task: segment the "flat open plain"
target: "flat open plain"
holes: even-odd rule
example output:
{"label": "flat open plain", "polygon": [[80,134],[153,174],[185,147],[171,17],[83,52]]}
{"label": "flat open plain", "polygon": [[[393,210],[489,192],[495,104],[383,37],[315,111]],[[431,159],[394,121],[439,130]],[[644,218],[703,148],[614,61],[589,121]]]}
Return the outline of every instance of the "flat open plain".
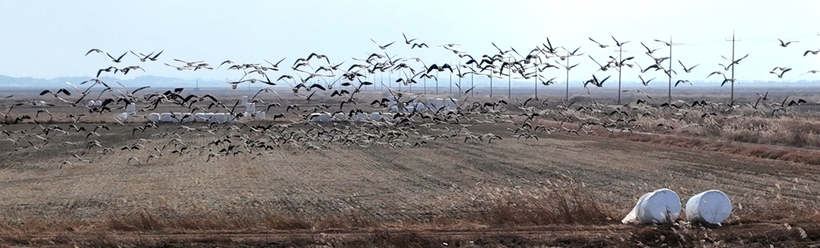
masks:
{"label": "flat open plain", "polygon": [[[668,122],[679,110],[654,109],[656,118],[642,117],[629,126],[609,127],[579,125],[585,117],[607,115],[575,110],[575,106],[599,106],[585,101],[561,111],[561,100],[529,104],[540,109],[552,109],[529,122],[543,126],[545,131],[525,130],[539,139],[522,137],[515,131],[525,120],[511,99],[506,111],[496,116],[484,113],[432,125],[418,117],[409,125],[351,124],[306,124],[294,113],[284,119],[236,123],[228,124],[162,124],[136,131],[147,122],[140,116],[121,125],[112,120],[115,113],[91,114],[83,107],[48,107],[52,116],[4,124],[0,156],[0,246],[227,246],[438,247],[651,246],[746,247],[791,246],[814,247],[820,244],[820,168],[811,160],[790,159],[786,154],[804,158],[820,155],[810,139],[794,146],[793,137],[786,141],[755,139],[744,141],[726,134],[712,135],[681,120]],[[619,224],[641,194],[660,188],[676,190],[684,203],[693,194],[716,188],[729,194],[735,211],[723,226],[694,226],[681,219],[673,225],[639,226]],[[722,126],[733,123],[726,120],[763,118],[778,124],[793,119],[810,124],[816,121],[812,107],[803,111],[792,110],[780,117],[742,113],[718,112]],[[9,116],[35,115],[39,107],[18,105]],[[1,103],[2,109],[34,97],[17,94]],[[287,99],[305,109],[319,103]],[[65,115],[85,112],[86,116],[76,123]],[[678,127],[672,130],[654,125],[661,122]],[[489,132],[503,138],[487,141]],[[59,126],[63,131],[43,131],[52,126]],[[707,111],[693,108],[690,115]],[[472,135],[483,136],[482,140],[466,138]],[[376,135],[368,140],[363,133]],[[78,132],[72,125],[86,129]]]}

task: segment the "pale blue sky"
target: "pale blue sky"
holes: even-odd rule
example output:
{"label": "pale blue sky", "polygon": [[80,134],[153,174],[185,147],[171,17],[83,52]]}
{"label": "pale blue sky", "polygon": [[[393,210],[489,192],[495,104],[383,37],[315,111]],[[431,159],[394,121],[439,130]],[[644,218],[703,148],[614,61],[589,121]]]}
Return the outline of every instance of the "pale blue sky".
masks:
{"label": "pale blue sky", "polygon": [[[382,43],[397,42],[386,51],[400,57],[420,57],[427,63],[458,63],[458,56],[437,46],[446,43],[462,44],[458,49],[477,56],[496,53],[491,41],[502,47],[512,46],[522,53],[550,39],[555,46],[581,47],[581,51],[603,61],[610,55],[617,55],[612,48],[600,49],[588,37],[611,44],[610,34],[621,40],[632,40],[625,47],[625,56],[635,56],[641,65],[647,66],[651,63],[639,41],[656,48],[662,46],[652,39],[668,40],[670,36],[682,45],[674,47],[674,70],[681,72],[677,59],[690,66],[700,63],[693,73],[675,78],[703,80],[709,72],[719,69],[720,55],[730,56],[732,30],[742,41],[737,43],[737,55],[752,54],[736,68],[739,80],[779,80],[767,72],[777,65],[795,68],[781,80],[818,80],[820,74],[799,75],[811,69],[820,69],[820,55],[802,57],[804,51],[820,49],[820,25],[817,18],[820,1],[476,1],[365,1],[164,1],[0,1],[0,74],[18,77],[94,76],[98,69],[114,64],[99,54],[83,55],[91,48],[99,48],[116,56],[129,50],[145,53],[164,50],[159,62],[142,63],[130,53],[119,66],[139,65],[147,69],[127,76],[152,75],[186,78],[221,79],[239,79],[241,72],[224,70],[179,72],[162,64],[176,58],[187,60],[204,60],[215,66],[227,58],[239,63],[264,63],[263,58],[274,62],[286,56],[286,65],[313,52],[327,54],[333,63],[345,62],[345,69],[354,62],[351,57],[362,58],[373,52],[381,51],[369,39]],[[578,59],[583,64],[573,71],[575,79],[588,78],[598,68],[585,56]],[[430,45],[430,49],[411,49],[403,43],[402,32]],[[785,48],[779,47],[777,38],[800,41]],[[637,71],[624,70],[624,80],[637,80]],[[563,70],[548,71],[563,81]],[[614,70],[595,75],[616,75]],[[646,77],[663,76],[659,73],[647,73]],[[668,54],[668,50],[662,49],[657,54]]]}

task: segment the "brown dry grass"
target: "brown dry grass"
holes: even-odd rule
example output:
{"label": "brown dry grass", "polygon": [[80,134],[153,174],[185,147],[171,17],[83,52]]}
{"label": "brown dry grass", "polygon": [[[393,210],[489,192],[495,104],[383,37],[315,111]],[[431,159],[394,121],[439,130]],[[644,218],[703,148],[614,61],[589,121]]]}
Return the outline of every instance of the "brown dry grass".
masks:
{"label": "brown dry grass", "polygon": [[618,212],[612,210],[610,206],[606,206],[592,196],[590,192],[577,186],[564,189],[556,189],[541,197],[515,197],[500,199],[490,203],[479,203],[474,206],[475,210],[467,214],[463,220],[494,227],[510,227],[533,226],[565,224],[603,225],[617,223],[614,219]]}
{"label": "brown dry grass", "polygon": [[669,135],[635,134],[625,134],[621,136],[628,140],[675,146],[702,150],[723,152],[728,153],[767,159],[773,159],[812,165],[820,165],[820,152],[786,147],[779,147],[752,145],[740,143],[714,141],[697,138],[693,138]]}
{"label": "brown dry grass", "polygon": [[486,202],[476,202],[465,211],[457,216],[439,216],[424,222],[413,221],[403,222],[377,221],[375,216],[359,209],[345,213],[316,216],[301,216],[264,210],[250,210],[234,213],[229,213],[204,210],[200,208],[186,211],[167,209],[150,211],[144,210],[122,214],[113,214],[101,217],[87,218],[64,216],[56,218],[28,216],[22,219],[10,219],[0,218],[0,231],[13,232],[27,232],[65,231],[72,232],[109,231],[126,231],[223,230],[304,230],[308,229],[321,230],[339,229],[343,230],[394,227],[421,229],[449,229],[467,226],[485,228],[520,227],[567,224],[602,225],[617,223],[615,219],[617,214],[611,207],[601,203],[587,190],[578,186],[562,189],[554,189],[544,196],[528,196],[518,197],[506,196]]}
{"label": "brown dry grass", "polygon": [[[225,236],[135,239],[133,233],[197,233],[227,231],[250,233],[271,230],[287,232],[360,232],[350,237],[324,242],[336,247],[436,247],[444,243],[485,246],[662,246],[746,246],[745,242],[755,242],[752,246],[818,240],[818,227],[811,224],[820,222],[817,193],[820,156],[813,149],[820,146],[815,114],[790,112],[773,117],[740,110],[710,119],[698,116],[706,110],[690,109],[684,119],[669,110],[655,112],[657,118],[642,118],[634,122],[650,134],[611,133],[601,127],[585,130],[593,136],[558,133],[540,134],[541,140],[517,140],[505,130],[516,126],[505,122],[468,126],[469,131],[499,133],[505,139],[488,143],[437,140],[417,149],[369,148],[323,146],[321,150],[306,151],[296,146],[215,158],[210,162],[193,154],[170,155],[138,165],[126,162],[129,156],[147,157],[153,150],[169,143],[173,135],[155,136],[158,132],[175,133],[179,128],[172,124],[131,137],[129,125],[95,138],[109,147],[118,148],[142,138],[150,140],[144,150],[102,155],[91,151],[84,157],[95,161],[58,168],[59,162],[88,149],[55,145],[42,147],[42,151],[27,149],[5,152],[0,167],[0,186],[17,190],[0,192],[0,238],[3,244],[34,246],[51,245],[113,247],[117,245],[144,246],[204,245],[208,242],[279,246],[320,246],[315,237],[287,236],[287,241],[242,243]],[[640,194],[661,187],[671,188],[684,197],[713,187],[728,192],[736,209],[725,227],[709,229],[679,223],[670,227],[628,227],[617,224]],[[518,233],[523,228],[545,228],[544,225],[571,231],[562,236],[540,240],[535,233]],[[179,135],[193,146],[203,146],[214,138],[199,132]],[[55,137],[52,144],[68,141],[84,141],[82,134]],[[601,118],[600,114],[571,111],[566,112],[576,118]],[[615,226],[609,237],[596,232],[596,226]],[[442,232],[465,229],[473,234],[450,237]],[[89,116],[88,121],[110,122],[105,116]],[[34,233],[59,232],[54,237],[42,238]],[[475,235],[488,230],[501,230],[499,235]],[[23,130],[35,125],[17,125],[3,128]],[[792,230],[771,228],[788,222]],[[769,225],[736,232],[744,226]],[[658,123],[674,126],[674,130],[659,128]],[[715,235],[702,239],[704,233]]]}

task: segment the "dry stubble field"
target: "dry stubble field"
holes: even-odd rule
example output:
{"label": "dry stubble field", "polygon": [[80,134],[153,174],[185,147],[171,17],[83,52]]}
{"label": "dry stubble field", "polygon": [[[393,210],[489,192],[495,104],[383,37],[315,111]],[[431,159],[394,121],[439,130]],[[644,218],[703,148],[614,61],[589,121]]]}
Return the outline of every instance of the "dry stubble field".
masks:
{"label": "dry stubble field", "polygon": [[[763,158],[739,149],[712,149],[716,147],[753,147],[758,150],[791,149],[783,145],[743,143],[667,132],[660,134],[640,134],[597,132],[578,135],[562,132],[540,135],[540,139],[516,140],[507,129],[517,125],[507,122],[473,124],[467,128],[476,133],[497,133],[505,139],[489,142],[437,139],[415,148],[386,146],[330,145],[317,150],[289,147],[208,157],[205,149],[172,153],[178,138],[190,146],[204,147],[216,137],[199,131],[180,132],[178,124],[160,124],[158,128],[131,135],[134,127],[145,123],[127,123],[122,127],[104,119],[111,130],[99,131],[100,136],[85,138],[85,131],[52,138],[47,146],[35,147],[0,140],[0,246],[201,246],[430,247],[611,246],[620,247],[645,246],[766,247],[773,245],[810,247],[820,245],[820,181],[818,165]],[[635,226],[619,224],[641,194],[660,188],[672,188],[685,201],[694,193],[717,188],[730,195],[735,212],[723,227],[705,227],[680,221],[666,226]],[[94,138],[114,151],[104,154],[85,148],[85,142]],[[37,124],[3,125],[7,131],[37,130]],[[242,132],[220,124],[221,136]],[[145,147],[130,152],[118,148],[142,143]],[[798,152],[817,155],[813,147],[800,147]],[[92,162],[83,162],[71,155],[86,152],[82,157]],[[144,159],[160,150],[164,153],[160,158]],[[207,129],[207,124],[191,124],[190,128]],[[60,145],[63,141],[78,142],[84,145]],[[100,124],[83,124],[89,130]],[[129,160],[132,155],[141,162]],[[438,125],[455,128],[459,125]]]}

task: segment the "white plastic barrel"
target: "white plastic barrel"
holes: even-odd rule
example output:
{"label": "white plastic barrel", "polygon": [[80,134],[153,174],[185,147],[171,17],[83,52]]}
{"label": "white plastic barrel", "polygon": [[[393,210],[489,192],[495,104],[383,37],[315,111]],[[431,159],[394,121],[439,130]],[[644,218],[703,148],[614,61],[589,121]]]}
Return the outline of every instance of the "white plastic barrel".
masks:
{"label": "white plastic barrel", "polygon": [[171,117],[171,113],[161,113],[160,116],[159,121],[162,122],[169,123],[173,121],[173,118]]}
{"label": "white plastic barrel", "polygon": [[698,194],[690,198],[687,202],[685,211],[687,220],[693,222],[711,224],[719,224],[726,220],[730,215],[732,211],[732,207],[730,199],[724,192],[717,190],[710,190]]}
{"label": "white plastic barrel", "polygon": [[150,113],[148,116],[148,120],[155,123],[160,121],[160,114],[158,113]]}
{"label": "white plastic barrel", "polygon": [[364,121],[369,119],[369,115],[366,113],[360,113],[358,114],[357,115],[357,121]]}
{"label": "white plastic barrel", "polygon": [[343,113],[336,113],[333,117],[334,120],[337,121],[346,121],[348,119],[348,115]]}
{"label": "white plastic barrel", "polygon": [[446,108],[449,110],[455,109],[457,107],[458,99],[446,99],[445,102]]}
{"label": "white plastic barrel", "polygon": [[131,103],[127,105],[125,109],[125,112],[130,113],[135,113],[136,109],[136,107],[134,103]]}
{"label": "white plastic barrel", "polygon": [[681,210],[681,205],[679,196],[674,191],[664,188],[642,195],[633,209],[622,221],[622,223],[655,224],[674,222],[680,214]]}
{"label": "white plastic barrel", "polygon": [[436,98],[435,101],[435,109],[441,108],[441,107],[445,106],[445,102],[443,98]]}
{"label": "white plastic barrel", "polygon": [[117,118],[122,121],[123,121],[127,120],[129,116],[128,113],[122,113],[117,116]]}
{"label": "white plastic barrel", "polygon": [[211,120],[212,122],[223,123],[227,122],[227,115],[224,113],[215,113],[211,116]]}
{"label": "white plastic barrel", "polygon": [[266,116],[266,112],[262,111],[260,111],[255,113],[254,118],[256,120],[264,120]]}
{"label": "white plastic barrel", "polygon": [[420,103],[416,103],[415,105],[415,109],[418,111],[422,111],[426,109],[426,106],[424,104]]}

